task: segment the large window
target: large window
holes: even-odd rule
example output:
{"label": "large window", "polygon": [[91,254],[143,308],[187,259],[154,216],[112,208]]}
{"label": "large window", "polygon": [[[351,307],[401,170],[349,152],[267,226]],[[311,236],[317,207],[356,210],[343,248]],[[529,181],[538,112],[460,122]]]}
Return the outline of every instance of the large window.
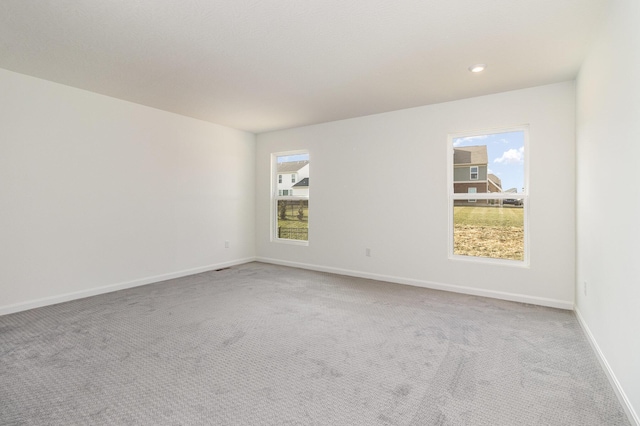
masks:
{"label": "large window", "polygon": [[[272,154],[272,241],[277,241],[308,245],[309,213],[309,153],[305,151],[297,151]],[[282,179],[282,174],[290,174],[291,179]]]}
{"label": "large window", "polygon": [[498,131],[449,135],[449,174],[449,254],[452,259],[479,259],[516,264],[528,265],[528,247],[527,222],[528,200],[527,163],[528,129],[523,127]]}

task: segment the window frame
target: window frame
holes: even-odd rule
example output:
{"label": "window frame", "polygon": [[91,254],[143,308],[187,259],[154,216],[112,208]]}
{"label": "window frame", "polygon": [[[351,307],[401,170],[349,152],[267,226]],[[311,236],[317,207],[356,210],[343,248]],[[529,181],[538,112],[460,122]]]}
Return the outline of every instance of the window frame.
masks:
{"label": "window frame", "polygon": [[[530,162],[530,131],[528,123],[516,126],[496,128],[474,131],[451,132],[447,136],[447,155],[448,233],[448,259],[450,260],[530,268],[529,222],[530,190],[531,183],[529,178]],[[520,131],[523,132],[524,145],[524,188],[522,193],[478,193],[474,194],[466,193],[454,193],[454,151],[453,140],[458,138],[473,137]],[[524,260],[503,259],[454,254],[454,201],[459,200],[496,200],[515,199],[522,199],[524,236]]]}
{"label": "window frame", "polygon": [[[471,181],[475,180],[479,180],[479,166],[475,165],[477,166],[470,166],[470,179]],[[474,175],[475,173],[475,178],[473,177]],[[472,170],[475,169],[475,172]]]}
{"label": "window frame", "polygon": [[[278,174],[277,167],[277,161],[278,157],[294,155],[307,154],[311,159],[310,150],[294,150],[290,151],[276,152],[271,154],[271,176],[270,229],[270,241],[280,243],[301,246],[308,246],[310,238],[310,221],[308,217],[307,234],[307,240],[299,240],[279,238],[277,232],[278,225],[277,206],[279,200],[306,200],[307,204],[310,198],[309,195],[280,195],[278,192],[278,183],[281,183],[281,175]],[[293,194],[292,189],[289,193]]]}
{"label": "window frame", "polygon": [[[477,188],[473,187],[469,187],[467,191],[470,194],[477,194]],[[471,203],[475,203],[478,201],[475,199],[469,199],[468,202]]]}

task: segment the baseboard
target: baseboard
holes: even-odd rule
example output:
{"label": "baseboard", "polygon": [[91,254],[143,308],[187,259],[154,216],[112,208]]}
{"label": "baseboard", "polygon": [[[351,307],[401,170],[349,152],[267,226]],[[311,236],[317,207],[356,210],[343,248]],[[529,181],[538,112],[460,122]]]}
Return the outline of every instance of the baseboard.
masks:
{"label": "baseboard", "polygon": [[574,310],[579,323],[584,331],[586,336],[610,382],[622,406],[626,413],[630,423],[634,426],[640,426],[640,418],[634,409],[621,386],[598,344],[577,307]]}
{"label": "baseboard", "polygon": [[333,273],[343,275],[389,282],[451,292],[518,302],[562,309],[567,310],[573,310],[574,306],[572,302],[511,293],[480,289],[476,288],[440,283],[430,281],[370,273],[366,272],[302,263],[286,261],[276,259],[261,257],[256,257],[256,261],[317,271]]}
{"label": "baseboard", "polygon": [[254,257],[250,257],[190,269],[159,275],[104,286],[37,299],[5,306],[0,306],[0,316],[8,314],[69,301],[97,295],[120,290],[145,285],[196,274],[222,268],[229,267],[250,262],[256,260]]}

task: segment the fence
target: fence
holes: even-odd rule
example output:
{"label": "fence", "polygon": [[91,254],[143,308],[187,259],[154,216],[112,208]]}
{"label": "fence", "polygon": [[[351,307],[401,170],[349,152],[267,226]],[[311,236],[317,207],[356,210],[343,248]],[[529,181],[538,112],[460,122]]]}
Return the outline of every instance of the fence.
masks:
{"label": "fence", "polygon": [[287,239],[301,240],[308,241],[308,228],[296,228],[278,227],[278,238]]}

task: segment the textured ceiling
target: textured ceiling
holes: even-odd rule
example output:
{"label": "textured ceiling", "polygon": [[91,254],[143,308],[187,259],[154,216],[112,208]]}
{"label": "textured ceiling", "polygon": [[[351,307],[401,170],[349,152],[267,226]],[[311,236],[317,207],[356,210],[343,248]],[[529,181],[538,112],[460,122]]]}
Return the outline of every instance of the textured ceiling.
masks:
{"label": "textured ceiling", "polygon": [[[21,73],[252,132],[260,132],[365,115],[573,79],[606,10],[610,0],[170,0],[0,0],[0,67]],[[476,75],[467,71],[469,65],[480,62],[488,64],[487,71]]]}

